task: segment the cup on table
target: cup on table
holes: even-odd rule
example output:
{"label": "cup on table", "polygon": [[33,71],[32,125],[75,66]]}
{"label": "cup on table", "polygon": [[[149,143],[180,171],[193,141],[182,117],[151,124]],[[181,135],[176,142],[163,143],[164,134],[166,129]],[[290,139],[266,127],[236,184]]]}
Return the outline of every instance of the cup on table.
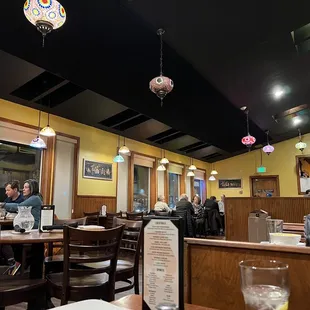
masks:
{"label": "cup on table", "polygon": [[245,310],[288,310],[288,299],[290,294],[289,285],[289,268],[287,264],[278,261],[260,260],[250,260],[246,261],[242,261],[239,263],[241,275],[241,288],[246,306]]}
{"label": "cup on table", "polygon": [[270,233],[282,233],[283,231],[283,220],[277,219],[266,219],[267,229],[269,240],[270,242]]}

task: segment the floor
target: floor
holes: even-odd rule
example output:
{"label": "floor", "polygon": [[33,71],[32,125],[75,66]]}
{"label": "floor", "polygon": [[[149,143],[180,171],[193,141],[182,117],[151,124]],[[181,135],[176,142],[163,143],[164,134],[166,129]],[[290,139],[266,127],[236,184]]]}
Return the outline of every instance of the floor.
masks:
{"label": "floor", "polygon": [[[6,307],[5,310],[23,310],[27,309],[27,303],[22,303],[12,306]],[[116,294],[115,299],[119,299],[127,295],[134,294],[134,289],[131,290]],[[140,263],[139,281],[139,285],[140,293],[142,292],[142,272],[141,265]],[[55,306],[60,306],[60,300],[53,298],[52,301]],[[126,283],[117,282],[116,284],[116,288],[122,287],[125,283],[126,286]]]}

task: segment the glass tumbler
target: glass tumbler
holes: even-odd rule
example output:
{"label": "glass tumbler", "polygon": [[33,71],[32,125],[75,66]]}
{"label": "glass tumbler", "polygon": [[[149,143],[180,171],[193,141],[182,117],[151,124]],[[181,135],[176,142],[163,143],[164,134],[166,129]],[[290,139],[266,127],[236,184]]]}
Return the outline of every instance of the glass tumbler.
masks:
{"label": "glass tumbler", "polygon": [[289,285],[289,268],[287,264],[281,262],[270,260],[272,261],[264,260],[250,260],[246,261],[241,261],[239,265],[241,274],[241,288],[246,306],[245,310],[288,310],[288,299],[290,294]]}
{"label": "glass tumbler", "polygon": [[282,233],[283,231],[283,220],[277,219],[266,219],[267,229],[269,240],[270,242],[270,233]]}

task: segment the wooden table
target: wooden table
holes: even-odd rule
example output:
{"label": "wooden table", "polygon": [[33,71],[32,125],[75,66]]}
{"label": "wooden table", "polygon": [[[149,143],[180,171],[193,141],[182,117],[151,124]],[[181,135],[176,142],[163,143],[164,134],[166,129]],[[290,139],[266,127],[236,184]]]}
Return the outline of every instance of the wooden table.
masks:
{"label": "wooden table", "polygon": [[57,230],[49,232],[44,233],[40,232],[37,230],[32,230],[30,234],[16,234],[12,233],[12,230],[9,230],[5,231],[1,231],[0,234],[0,244],[36,244],[40,243],[45,244],[43,243],[58,242],[63,241],[63,231],[61,230]]}
{"label": "wooden table", "polygon": [[[130,310],[135,310],[142,309],[142,296],[140,295],[129,295],[113,302],[111,303],[114,305]],[[185,304],[185,310],[215,310],[217,309],[208,308],[200,306],[189,304]]]}
{"label": "wooden table", "polygon": [[0,226],[9,226],[13,227],[13,219],[0,219]]}

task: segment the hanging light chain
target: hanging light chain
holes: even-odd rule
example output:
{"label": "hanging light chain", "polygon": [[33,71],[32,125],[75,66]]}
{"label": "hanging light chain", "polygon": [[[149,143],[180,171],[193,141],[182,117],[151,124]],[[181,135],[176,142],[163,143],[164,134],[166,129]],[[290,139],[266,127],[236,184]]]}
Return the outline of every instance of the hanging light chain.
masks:
{"label": "hanging light chain", "polygon": [[38,129],[38,136],[40,136],[40,125],[41,121],[40,123],[41,119],[41,110],[39,110],[39,116]]}
{"label": "hanging light chain", "polygon": [[160,74],[162,77],[163,73],[163,41],[162,37],[165,32],[165,30],[160,28],[160,29],[157,30],[157,33],[160,37]]}
{"label": "hanging light chain", "polygon": [[299,139],[301,143],[302,138],[300,129],[298,129],[299,135]]}
{"label": "hanging light chain", "polygon": [[249,130],[249,112],[247,109],[246,114],[247,127],[247,131],[248,135],[250,135]]}
{"label": "hanging light chain", "polygon": [[267,139],[267,143],[269,146],[269,131],[266,131]]}

